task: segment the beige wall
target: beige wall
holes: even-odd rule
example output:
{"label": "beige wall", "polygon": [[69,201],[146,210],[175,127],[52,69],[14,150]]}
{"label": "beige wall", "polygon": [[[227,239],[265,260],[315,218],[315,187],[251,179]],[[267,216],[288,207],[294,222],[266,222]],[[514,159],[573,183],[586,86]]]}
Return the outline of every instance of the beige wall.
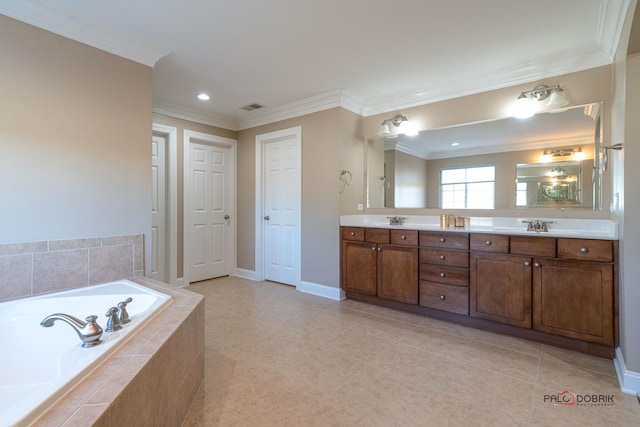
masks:
{"label": "beige wall", "polygon": [[[302,126],[302,244],[301,265],[302,281],[335,287],[339,287],[339,219],[342,202],[345,206],[345,211],[350,211],[353,204],[360,203],[358,197],[362,195],[362,140],[358,117],[340,108],[333,108],[328,110],[249,129],[238,131],[238,268],[255,271],[255,140],[257,135],[298,126]],[[339,179],[342,169],[351,171],[353,178],[351,185],[343,186]]]}
{"label": "beige wall", "polygon": [[0,15],[0,183],[0,243],[34,241],[144,233],[149,240],[151,195],[150,154],[152,92],[152,72],[150,68],[36,28]]}
{"label": "beige wall", "polygon": [[[600,101],[604,101],[604,123],[603,130],[605,142],[610,140],[611,130],[611,107],[613,78],[611,65],[564,75],[539,81],[452,99],[367,117],[363,119],[364,132],[365,138],[376,138],[380,123],[385,119],[397,113],[405,114],[412,121],[417,123],[420,129],[430,129],[507,117],[510,117],[510,109],[520,92],[530,90],[538,84],[554,85],[559,84],[564,88],[572,105],[580,105]],[[603,211],[564,211],[548,209],[531,209],[528,214],[549,217],[555,216],[585,218],[608,218],[612,195],[611,186],[611,172],[609,171],[604,175],[604,180]],[[494,211],[470,210],[464,211],[464,215],[479,216],[518,216],[522,212],[512,209],[498,209]],[[409,214],[439,214],[433,210],[421,209],[388,211],[388,209],[371,209],[367,213],[380,214],[398,212]]]}

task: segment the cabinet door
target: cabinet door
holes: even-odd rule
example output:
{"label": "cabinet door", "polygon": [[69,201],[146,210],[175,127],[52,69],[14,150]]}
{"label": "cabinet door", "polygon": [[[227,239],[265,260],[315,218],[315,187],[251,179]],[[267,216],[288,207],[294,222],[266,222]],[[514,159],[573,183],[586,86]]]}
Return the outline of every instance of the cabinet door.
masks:
{"label": "cabinet door", "polygon": [[527,328],[531,328],[531,286],[532,282],[531,259],[527,257],[504,255],[495,255],[487,253],[472,253],[470,257],[470,315],[476,317]]}
{"label": "cabinet door", "polygon": [[414,304],[418,304],[418,248],[412,247],[406,247],[380,244],[378,246],[377,297],[405,303]]}
{"label": "cabinet door", "polygon": [[349,242],[343,241],[342,266],[342,287],[345,291],[349,291],[369,295],[376,296],[376,271],[377,245],[372,243]]}
{"label": "cabinet door", "polygon": [[533,277],[533,329],[606,345],[613,345],[613,265],[588,263],[573,261],[551,260],[534,260]]}

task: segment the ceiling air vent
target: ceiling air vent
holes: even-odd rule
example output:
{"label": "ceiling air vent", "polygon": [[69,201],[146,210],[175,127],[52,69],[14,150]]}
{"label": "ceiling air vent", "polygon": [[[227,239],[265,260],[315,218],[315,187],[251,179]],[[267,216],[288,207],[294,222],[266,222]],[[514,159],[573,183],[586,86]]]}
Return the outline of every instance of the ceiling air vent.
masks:
{"label": "ceiling air vent", "polygon": [[239,108],[246,111],[252,111],[261,108],[265,107],[264,106],[256,103],[252,103]]}

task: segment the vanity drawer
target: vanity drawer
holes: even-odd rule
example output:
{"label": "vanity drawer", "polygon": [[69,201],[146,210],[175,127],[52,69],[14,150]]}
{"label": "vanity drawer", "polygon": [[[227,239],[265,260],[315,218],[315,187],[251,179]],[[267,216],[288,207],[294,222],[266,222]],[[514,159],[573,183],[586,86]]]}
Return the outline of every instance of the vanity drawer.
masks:
{"label": "vanity drawer", "polygon": [[364,241],[364,237],[365,235],[363,227],[342,227],[342,239],[352,241]]}
{"label": "vanity drawer", "polygon": [[419,304],[423,306],[465,315],[469,315],[469,297],[468,288],[464,287],[448,285],[426,281],[420,281],[419,288]]}
{"label": "vanity drawer", "polygon": [[418,230],[390,230],[390,238],[391,244],[403,245],[418,246]]}
{"label": "vanity drawer", "polygon": [[365,241],[367,242],[384,244],[389,243],[390,239],[390,230],[386,229],[366,228],[365,231]]}
{"label": "vanity drawer", "polygon": [[464,268],[449,267],[427,264],[420,264],[420,274],[419,276],[420,280],[424,280],[462,286],[468,286],[469,282],[469,270]]}
{"label": "vanity drawer", "polygon": [[510,253],[513,254],[556,258],[556,238],[542,237],[516,236],[510,236]]}
{"label": "vanity drawer", "polygon": [[558,238],[558,258],[571,259],[586,261],[609,262],[613,262],[613,246],[612,241],[606,240],[581,239]]}
{"label": "vanity drawer", "polygon": [[420,231],[419,236],[419,242],[420,246],[428,246],[441,248],[458,249],[469,249],[469,233],[450,233],[442,232]]}
{"label": "vanity drawer", "polygon": [[471,250],[487,252],[505,253],[509,253],[509,236],[505,235],[481,234],[472,234],[470,240],[470,246]]}
{"label": "vanity drawer", "polygon": [[468,252],[438,249],[439,248],[419,248],[419,262],[423,263],[456,267],[469,268],[469,261]]}

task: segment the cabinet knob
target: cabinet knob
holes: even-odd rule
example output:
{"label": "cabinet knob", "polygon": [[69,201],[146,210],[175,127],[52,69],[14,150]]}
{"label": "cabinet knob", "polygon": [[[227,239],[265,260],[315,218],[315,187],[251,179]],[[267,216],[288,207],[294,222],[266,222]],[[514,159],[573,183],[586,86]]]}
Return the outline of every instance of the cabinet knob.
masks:
{"label": "cabinet knob", "polygon": [[379,252],[383,249],[380,247],[378,247],[377,250]]}
{"label": "cabinet knob", "polygon": [[538,268],[541,267],[541,264],[538,262],[534,262],[533,266]]}
{"label": "cabinet knob", "polygon": [[355,232],[352,231],[350,234],[351,236],[355,236]]}
{"label": "cabinet knob", "polygon": [[374,251],[376,250],[376,246],[374,244],[374,247],[373,245],[371,249]]}
{"label": "cabinet knob", "polygon": [[441,237],[440,240],[440,242],[444,242],[447,240],[443,237]]}
{"label": "cabinet knob", "polygon": [[445,295],[440,295],[440,297],[439,298],[444,301],[446,299]]}
{"label": "cabinet knob", "polygon": [[493,243],[489,240],[488,239],[485,243],[485,245],[489,245],[488,246],[492,244]]}
{"label": "cabinet knob", "polygon": [[446,274],[443,272],[441,272],[440,275],[440,277],[444,278],[445,276],[446,278]]}
{"label": "cabinet knob", "polygon": [[406,240],[406,236],[404,235],[402,235],[401,238],[402,240]]}
{"label": "cabinet knob", "polygon": [[524,261],[524,266],[528,267],[529,266],[531,265],[530,262],[526,261],[525,263]]}
{"label": "cabinet knob", "polygon": [[588,248],[584,247],[581,247],[580,250],[581,253],[588,253],[589,249],[588,251]]}
{"label": "cabinet knob", "polygon": [[443,255],[441,255],[439,256],[440,260],[445,260],[445,256]]}

